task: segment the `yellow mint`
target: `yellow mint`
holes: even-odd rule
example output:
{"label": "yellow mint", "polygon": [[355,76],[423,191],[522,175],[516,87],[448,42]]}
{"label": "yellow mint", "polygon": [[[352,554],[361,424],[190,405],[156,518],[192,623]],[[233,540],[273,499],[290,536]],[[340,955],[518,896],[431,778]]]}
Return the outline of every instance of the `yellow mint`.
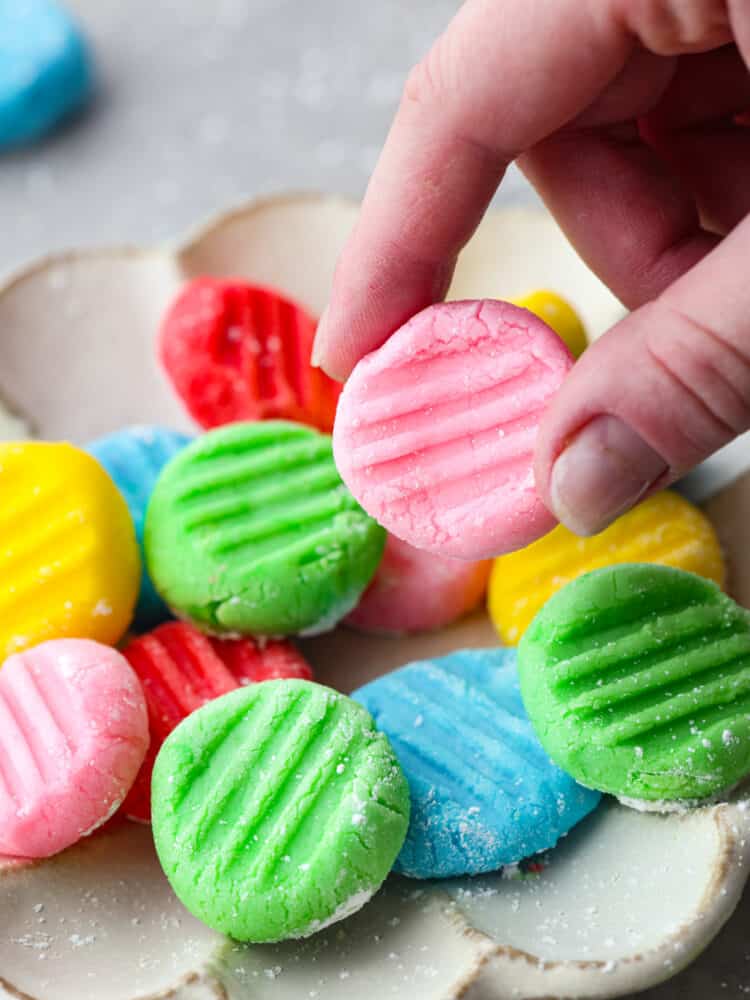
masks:
{"label": "yellow mint", "polygon": [[94,458],[69,444],[34,443],[0,443],[0,666],[6,657],[45,640],[64,637],[87,638],[113,645],[122,637],[131,620],[139,585],[140,562],[133,523],[125,501],[108,475]]}
{"label": "yellow mint", "polygon": [[575,358],[579,358],[588,345],[588,339],[584,325],[572,305],[555,292],[548,290],[537,290],[523,297],[511,300],[516,305],[528,310],[548,324],[565,343]]}
{"label": "yellow mint", "polygon": [[718,538],[708,518],[696,507],[678,494],[666,491],[652,496],[621,517],[600,534],[581,539],[561,524],[546,536],[524,549],[498,558],[494,561],[488,589],[488,603],[490,616],[503,642],[509,646],[518,643],[532,619],[546,601],[566,584],[585,573],[613,564],[630,563],[657,563],[685,570],[710,579],[724,587],[726,574],[725,564]]}

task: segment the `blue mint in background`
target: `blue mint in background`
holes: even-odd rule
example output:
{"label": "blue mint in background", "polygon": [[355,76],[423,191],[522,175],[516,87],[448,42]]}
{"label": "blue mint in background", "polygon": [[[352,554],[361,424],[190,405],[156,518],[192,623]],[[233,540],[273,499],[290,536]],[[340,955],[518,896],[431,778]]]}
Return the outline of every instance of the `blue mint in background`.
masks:
{"label": "blue mint in background", "polygon": [[598,805],[601,794],[582,787],[549,760],[527,718],[520,695],[514,648],[458,651],[436,660],[415,662],[359,689],[351,695],[371,712],[379,729],[388,735],[408,781],[411,795],[411,820],[407,838],[394,869],[415,878],[438,878],[486,873],[517,862],[548,849]]}
{"label": "blue mint in background", "polygon": [[[103,465],[125,498],[135,525],[136,533],[143,560],[143,530],[147,505],[162,468],[193,439],[191,435],[156,426],[132,426],[107,435],[89,444],[86,449]],[[144,558],[144,567],[140,593],[135,615],[134,628],[138,631],[145,631],[171,617],[169,610],[158,594],[147,572]]]}
{"label": "blue mint in background", "polygon": [[42,136],[85,103],[92,92],[92,63],[87,44],[76,22],[64,8],[51,0],[0,0],[0,150],[28,143]]}

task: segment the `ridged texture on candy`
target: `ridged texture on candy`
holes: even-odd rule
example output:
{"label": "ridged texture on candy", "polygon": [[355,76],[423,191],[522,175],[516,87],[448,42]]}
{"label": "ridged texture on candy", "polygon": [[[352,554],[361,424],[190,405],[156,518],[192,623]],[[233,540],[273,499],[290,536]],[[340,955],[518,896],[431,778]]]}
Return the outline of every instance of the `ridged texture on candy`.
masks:
{"label": "ridged texture on candy", "polygon": [[384,554],[375,576],[356,607],[346,619],[346,623],[367,632],[397,634],[442,628],[475,608],[485,593],[491,565],[489,561],[473,562],[448,558],[416,549],[392,535],[388,535]]}
{"label": "ridged texture on candy", "polygon": [[133,819],[148,823],[151,817],[151,777],[155,758],[165,739],[183,719],[209,701],[247,684],[285,678],[312,679],[312,669],[292,644],[285,641],[270,641],[260,644],[249,638],[236,640],[208,638],[187,622],[169,622],[130,642],[123,652],[142,684],[148,708],[151,743],[139,775],[123,806],[125,813]]}
{"label": "ridged texture on candy", "polygon": [[497,301],[441,303],[419,313],[378,349],[359,361],[341,395],[334,433],[335,460],[346,484],[365,509],[393,534],[418,548],[463,559],[481,559],[527,545],[553,527],[555,522],[536,493],[533,472],[533,452],[540,418],[573,363],[565,345],[544,323],[525,310]]}
{"label": "ridged texture on candy", "polygon": [[163,321],[160,342],[161,359],[180,397],[200,425],[209,429],[232,421],[280,418],[293,420],[331,431],[341,386],[309,363],[317,324],[301,307],[275,291],[240,281],[201,277],[190,282],[178,296]]}
{"label": "ridged texture on candy", "polygon": [[[142,546],[146,507],[163,466],[194,438],[190,435],[156,426],[134,426],[117,431],[93,442],[86,448],[104,467],[124,497],[133,520],[138,542]],[[144,566],[134,623],[135,629],[141,631],[151,628],[169,617],[169,610],[159,596]]]}
{"label": "ridged texture on candy", "polygon": [[631,562],[644,562],[668,565],[712,579],[722,587],[726,581],[725,563],[719,542],[712,524],[699,509],[676,493],[664,492],[647,499],[618,519],[600,534],[584,538],[575,535],[562,525],[526,549],[498,558],[493,565],[489,587],[489,612],[502,641],[509,645],[517,643],[534,616],[549,598],[568,582],[590,571],[610,565]]}
{"label": "ridged texture on candy", "polygon": [[583,783],[632,800],[697,800],[718,794],[750,773],[750,613],[736,605],[709,580],[675,569],[658,565],[628,564],[598,570],[574,581],[557,593],[536,616],[518,647],[523,701],[540,739],[554,761]]}
{"label": "ridged texture on candy", "polygon": [[406,840],[395,869],[417,878],[461,876],[492,871],[550,848],[599,803],[599,793],[583,788],[549,761],[526,716],[519,690],[515,650],[492,649],[456,652],[436,660],[417,662],[378,679],[353,694],[372,714],[379,729],[388,735],[411,788],[411,820]]}
{"label": "ridged texture on candy", "polygon": [[237,640],[210,638],[210,642],[215,654],[221,658],[241,686],[271,680],[294,678],[312,680],[313,670],[299,651],[290,642],[283,640],[263,640],[259,642],[251,638]]}
{"label": "ridged texture on candy", "polygon": [[149,745],[146,707],[140,685],[124,658],[112,648],[87,640],[64,639],[49,641],[8,659],[0,675],[0,853],[30,857],[46,857],[65,849],[103,823],[119,806],[133,782]]}
{"label": "ridged texture on candy", "polygon": [[86,453],[68,444],[29,443],[0,445],[0,659],[44,640],[61,637],[91,638],[112,645],[120,639],[132,619],[141,570],[133,523],[124,500],[99,463]]}
{"label": "ridged texture on candy", "polygon": [[39,138],[80,107],[88,99],[92,86],[92,69],[88,48],[79,28],[62,4],[51,0],[0,0],[0,149],[13,147]]}
{"label": "ridged texture on candy", "polygon": [[160,593],[177,613],[211,632],[274,635],[321,631],[331,627],[351,610],[374,573],[384,548],[385,532],[363,512],[342,483],[333,461],[330,437],[295,423],[270,422],[233,424],[202,436],[168,464],[158,482],[147,513],[145,543],[149,570]]}
{"label": "ridged texture on candy", "polygon": [[369,714],[345,696],[309,682],[291,680],[252,685],[213,701],[185,720],[164,743],[154,769],[154,836],[159,857],[174,890],[188,909],[210,926],[239,940],[267,941],[304,936],[357,910],[383,882],[401,848],[408,824],[409,799],[406,781],[386,737],[376,732]]}
{"label": "ridged texture on candy", "polygon": [[569,302],[555,292],[547,290],[538,290],[512,301],[517,305],[532,312],[550,326],[564,342],[574,358],[578,358],[588,346],[588,340],[585,328],[579,316]]}

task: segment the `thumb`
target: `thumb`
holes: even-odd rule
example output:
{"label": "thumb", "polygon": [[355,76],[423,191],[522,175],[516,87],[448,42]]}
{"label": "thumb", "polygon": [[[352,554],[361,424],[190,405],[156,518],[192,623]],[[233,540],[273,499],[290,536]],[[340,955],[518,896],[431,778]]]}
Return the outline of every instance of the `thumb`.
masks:
{"label": "thumb", "polygon": [[750,219],[746,219],[713,251],[652,302],[635,311],[591,346],[576,364],[544,418],[536,444],[536,484],[546,504],[563,523],[580,536],[598,532],[648,493],[672,482],[750,426],[750,287],[743,262],[750,256]]}

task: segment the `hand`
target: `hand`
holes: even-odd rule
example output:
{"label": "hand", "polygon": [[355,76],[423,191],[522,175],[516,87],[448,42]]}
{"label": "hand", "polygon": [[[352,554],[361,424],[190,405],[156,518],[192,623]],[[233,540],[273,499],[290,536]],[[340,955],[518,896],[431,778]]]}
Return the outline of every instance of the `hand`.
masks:
{"label": "hand", "polygon": [[338,264],[330,305],[318,331],[315,359],[331,374],[344,379],[360,357],[378,346],[415,312],[445,296],[459,252],[477,226],[509,164],[516,159],[583,258],[633,312],[584,353],[544,419],[536,449],[536,486],[554,514],[579,534],[595,533],[649,492],[671,482],[750,425],[750,218],[750,23],[750,0],[468,0],[422,63],[412,70],[392,129],[368,189],[359,221]]}

